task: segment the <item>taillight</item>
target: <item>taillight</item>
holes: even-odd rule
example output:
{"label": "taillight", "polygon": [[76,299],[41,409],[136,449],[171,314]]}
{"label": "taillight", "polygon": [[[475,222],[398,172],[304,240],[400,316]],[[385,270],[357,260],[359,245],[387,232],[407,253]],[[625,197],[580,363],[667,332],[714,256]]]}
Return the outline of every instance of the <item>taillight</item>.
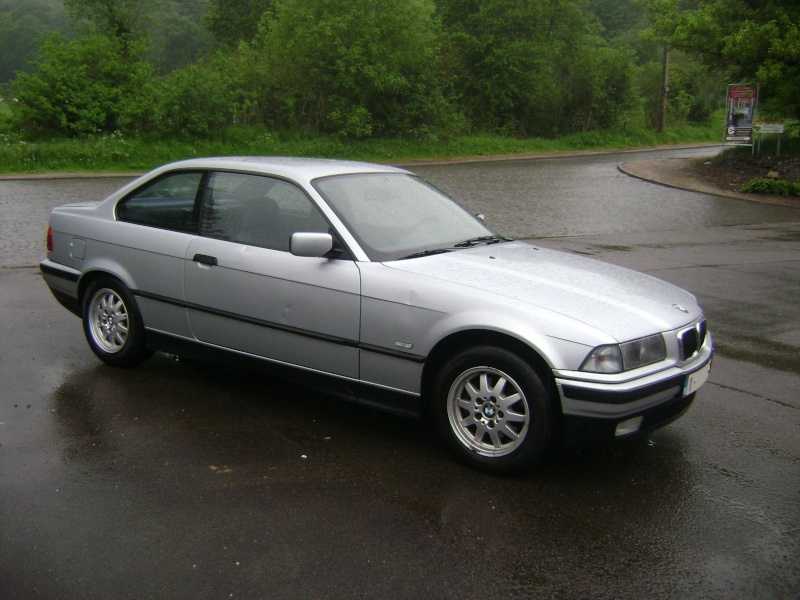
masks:
{"label": "taillight", "polygon": [[50,252],[54,251],[53,250],[53,233],[52,228],[48,228],[46,242],[47,251]]}

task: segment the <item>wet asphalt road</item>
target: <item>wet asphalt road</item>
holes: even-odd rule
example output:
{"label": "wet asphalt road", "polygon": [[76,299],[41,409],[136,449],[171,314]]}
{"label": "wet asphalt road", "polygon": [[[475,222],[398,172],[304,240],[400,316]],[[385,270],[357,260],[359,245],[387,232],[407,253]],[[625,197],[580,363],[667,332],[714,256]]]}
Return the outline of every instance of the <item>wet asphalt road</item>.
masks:
{"label": "wet asphalt road", "polygon": [[710,380],[687,415],[649,439],[613,450],[553,457],[532,474],[502,479],[471,471],[450,459],[425,424],[372,412],[244,371],[179,362],[160,354],[137,370],[102,367],[85,345],[79,321],[52,300],[35,267],[42,256],[47,212],[52,204],[103,197],[122,181],[0,181],[0,529],[0,598],[797,598],[800,594],[800,367],[800,209],[769,206],[662,188],[618,174],[614,164],[638,154],[574,159],[420,167],[414,169],[460,199],[505,234],[639,269],[682,286],[700,296],[718,347]]}

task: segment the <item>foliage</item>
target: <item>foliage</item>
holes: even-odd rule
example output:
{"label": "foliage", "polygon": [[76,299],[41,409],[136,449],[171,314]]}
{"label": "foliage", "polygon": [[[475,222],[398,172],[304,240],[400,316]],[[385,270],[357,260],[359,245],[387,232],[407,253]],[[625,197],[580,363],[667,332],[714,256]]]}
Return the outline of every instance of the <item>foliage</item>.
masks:
{"label": "foliage", "polygon": [[[712,71],[693,60],[684,52],[673,49],[670,53],[669,76],[669,90],[667,98],[667,120],[671,125],[706,121],[720,104],[721,91],[725,89],[726,78],[724,74],[718,71]],[[649,127],[656,127],[661,108],[662,80],[662,64],[660,60],[649,62],[643,65],[638,75],[639,85],[644,103],[645,121]]]}
{"label": "foliage", "polygon": [[[684,52],[672,51],[670,56],[669,99],[672,106],[676,109],[683,96],[683,107],[680,117],[680,122],[690,121],[699,122],[707,120],[711,114],[719,105],[720,92],[728,82],[728,73],[723,69],[711,70],[694,60]],[[674,115],[670,122],[675,122]]]}
{"label": "foliage", "polygon": [[625,113],[637,103],[635,88],[635,57],[628,49],[608,46],[596,33],[595,23],[582,0],[561,0],[557,2],[543,2],[511,0],[440,0],[448,45],[453,48],[450,68],[459,75],[455,84],[457,95],[464,104],[466,115],[475,126],[516,135],[553,135],[559,133],[617,126],[625,121]]}
{"label": "foliage", "polygon": [[436,77],[438,49],[436,22],[432,0],[275,0],[274,13],[266,13],[261,43],[274,80],[273,92],[281,114],[275,113],[277,126],[289,123],[345,137],[366,137],[377,134],[415,131],[428,124],[440,124],[444,101]]}
{"label": "foliage", "polygon": [[645,11],[640,3],[615,0],[590,0],[591,13],[600,21],[605,31],[609,33],[611,37],[625,36],[632,31],[639,31],[643,25]]}
{"label": "foliage", "polygon": [[181,137],[199,137],[212,135],[227,125],[232,103],[230,87],[224,77],[219,71],[207,68],[204,62],[200,62],[176,71],[167,76],[153,81],[145,90],[150,100],[145,104],[148,110],[140,112],[132,124],[144,130],[166,138],[177,136]]}
{"label": "foliage", "polygon": [[521,135],[550,134],[557,126],[559,108],[558,67],[557,58],[563,46],[559,37],[553,34],[553,29],[560,19],[542,3],[518,2],[511,0],[493,0],[485,2],[470,2],[466,0],[439,0],[449,42],[454,48],[451,69],[459,74],[456,84],[456,93],[463,100],[467,117],[477,128]]}
{"label": "foliage", "polygon": [[564,116],[562,129],[570,132],[574,131],[607,130],[625,126],[625,119],[636,104],[638,99],[635,93],[636,70],[631,52],[627,50],[601,46],[592,51],[577,53],[573,63],[577,68],[569,72],[568,86],[562,86]]}
{"label": "foliage", "polygon": [[148,17],[149,13],[145,8],[153,0],[63,0],[72,15],[79,19],[86,19],[95,25],[100,33],[111,35],[120,38],[127,38],[136,33],[142,26],[142,22]]}
{"label": "foliage", "polygon": [[274,103],[271,92],[275,86],[263,54],[244,44],[232,52],[218,52],[214,55],[152,81],[146,88],[146,108],[133,125],[132,129],[166,138],[177,136],[185,138],[200,137],[220,138],[227,127],[235,125],[256,125],[268,120]]}
{"label": "foliage", "polygon": [[263,53],[252,45],[241,44],[234,52],[218,52],[207,64],[208,69],[224,75],[224,81],[228,91],[229,105],[228,109],[229,123],[236,125],[259,125],[268,124],[274,127],[280,116],[277,108],[277,101],[274,96],[275,78]]}
{"label": "foliage", "polygon": [[741,82],[760,83],[763,114],[779,117],[800,117],[800,4],[795,0],[770,0],[763,2],[752,0],[705,0],[692,2],[689,9],[684,9],[681,0],[644,0],[650,12],[651,24],[649,31],[651,38],[665,40],[673,46],[694,52],[709,64],[730,67],[732,77]]}
{"label": "foliage", "polygon": [[272,9],[274,0],[211,0],[209,10],[203,15],[203,23],[212,34],[217,41],[234,49],[242,43],[251,43],[258,32],[258,26],[264,15]]}
{"label": "foliage", "polygon": [[756,193],[773,194],[785,196],[800,196],[800,184],[782,179],[761,178],[757,178],[744,185],[741,189],[742,192],[751,193]]}
{"label": "foliage", "polygon": [[[96,132],[177,137],[223,137],[228,127],[253,126],[312,135],[327,134],[343,139],[395,137],[433,141],[468,132],[530,137],[627,130],[654,124],[661,105],[660,40],[679,41],[679,25],[685,13],[700,13],[710,6],[741,5],[752,12],[753,0],[682,0],[686,10],[675,0],[212,0],[201,21],[204,3],[144,0],[65,0],[72,15],[85,26],[76,42],[46,40],[30,73],[19,75],[11,92],[25,96],[13,113],[14,125],[33,133],[79,135]],[[670,125],[707,120],[723,96],[726,73],[695,61],[693,51],[672,48],[668,117]],[[30,1],[33,13],[56,0],[0,0],[0,17]],[[784,23],[777,16],[787,0],[770,0],[763,20]],[[639,36],[648,15],[652,20],[648,40]],[[790,26],[780,46],[791,46]],[[1,67],[5,40],[0,35]]]}
{"label": "foliage", "polygon": [[84,135],[97,132],[109,132],[125,127],[136,112],[142,110],[141,93],[150,77],[150,65],[137,57],[145,50],[141,44],[124,43],[120,40],[98,35],[83,37],[65,43],[56,33],[46,39],[40,50],[40,56],[35,73],[19,73],[14,82],[11,90],[17,101],[12,104],[12,120],[18,127],[46,134],[65,132],[74,135]]}
{"label": "foliage", "polygon": [[166,2],[155,11],[152,18],[146,24],[143,34],[145,38],[151,40],[150,59],[157,74],[166,74],[174,70],[193,64],[213,51],[217,45],[211,33],[202,26],[201,21],[202,5],[184,2]]}

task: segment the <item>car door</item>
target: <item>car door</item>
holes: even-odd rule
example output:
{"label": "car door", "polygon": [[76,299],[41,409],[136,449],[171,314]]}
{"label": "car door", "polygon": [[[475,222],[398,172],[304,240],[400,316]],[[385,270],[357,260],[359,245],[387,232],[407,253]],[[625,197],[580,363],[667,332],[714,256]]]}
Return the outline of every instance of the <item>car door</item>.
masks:
{"label": "car door", "polygon": [[358,351],[360,296],[360,272],[352,260],[299,257],[289,253],[290,234],[300,231],[328,232],[328,223],[305,193],[294,184],[276,178],[240,173],[216,172],[210,174],[201,219],[200,236],[192,241],[187,250],[184,272],[185,294],[192,334],[202,342],[287,364],[354,379],[359,378]]}

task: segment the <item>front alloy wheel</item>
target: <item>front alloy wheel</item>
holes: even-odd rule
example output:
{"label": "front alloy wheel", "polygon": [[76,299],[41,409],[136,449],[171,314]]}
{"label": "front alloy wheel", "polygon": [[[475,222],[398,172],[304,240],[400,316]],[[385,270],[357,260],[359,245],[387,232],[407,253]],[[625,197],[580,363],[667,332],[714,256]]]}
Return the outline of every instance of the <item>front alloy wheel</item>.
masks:
{"label": "front alloy wheel", "polygon": [[512,351],[494,346],[484,346],[464,350],[445,363],[438,374],[433,390],[434,412],[439,429],[446,442],[458,457],[474,467],[497,474],[512,474],[528,468],[550,448],[557,410],[536,370],[523,358]]}
{"label": "front alloy wheel", "polygon": [[483,456],[492,457],[504,456],[517,450],[524,440],[527,433],[530,417],[526,396],[517,383],[505,373],[497,369],[485,366],[469,369],[456,379],[449,392],[447,404],[450,424],[456,436],[470,450]]}

